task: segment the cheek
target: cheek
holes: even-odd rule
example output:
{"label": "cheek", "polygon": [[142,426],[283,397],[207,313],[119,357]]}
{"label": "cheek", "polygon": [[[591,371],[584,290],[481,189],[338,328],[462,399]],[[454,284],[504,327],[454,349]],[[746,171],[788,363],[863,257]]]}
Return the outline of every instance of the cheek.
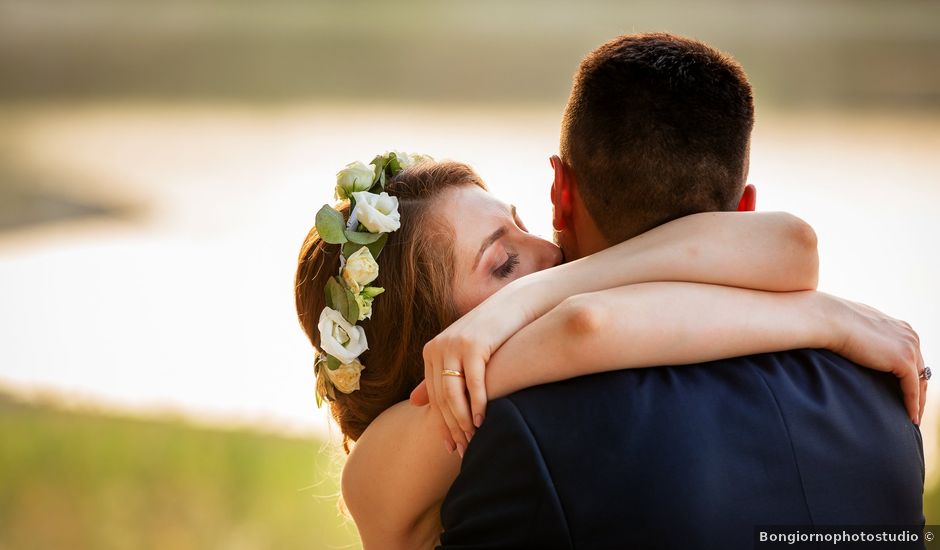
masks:
{"label": "cheek", "polygon": [[507,281],[501,281],[494,278],[490,278],[483,282],[464,280],[455,285],[455,293],[457,310],[459,315],[462,316],[478,305],[504,285]]}

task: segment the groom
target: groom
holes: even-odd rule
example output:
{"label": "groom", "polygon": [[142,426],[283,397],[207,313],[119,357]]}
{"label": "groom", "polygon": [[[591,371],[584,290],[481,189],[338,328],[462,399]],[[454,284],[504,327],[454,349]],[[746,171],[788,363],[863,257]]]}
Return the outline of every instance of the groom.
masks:
{"label": "groom", "polygon": [[[754,548],[761,525],[810,533],[815,526],[922,525],[923,453],[920,432],[907,415],[894,376],[860,368],[833,353],[819,350],[800,350],[728,359],[701,365],[615,371],[526,389],[488,404],[486,420],[466,452],[459,475],[442,506],[443,549],[472,548]],[[588,255],[678,217],[702,211],[753,210],[756,190],[746,182],[753,111],[751,88],[738,63],[700,42],[666,34],[622,35],[594,51],[582,62],[563,118],[560,158],[552,158],[555,176],[552,192],[556,237],[569,260]]]}

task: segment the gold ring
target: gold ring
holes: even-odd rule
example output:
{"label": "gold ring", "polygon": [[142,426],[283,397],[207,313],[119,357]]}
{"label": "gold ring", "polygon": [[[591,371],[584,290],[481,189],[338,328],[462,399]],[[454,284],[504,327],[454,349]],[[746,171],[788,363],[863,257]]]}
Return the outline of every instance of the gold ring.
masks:
{"label": "gold ring", "polygon": [[463,372],[455,370],[445,369],[441,371],[443,375],[448,376],[462,377],[464,376]]}

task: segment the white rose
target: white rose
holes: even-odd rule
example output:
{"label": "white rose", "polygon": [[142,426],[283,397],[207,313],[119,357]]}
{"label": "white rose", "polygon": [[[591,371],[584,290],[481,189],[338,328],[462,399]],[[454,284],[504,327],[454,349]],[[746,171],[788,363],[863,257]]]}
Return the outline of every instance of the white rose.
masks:
{"label": "white rose", "polygon": [[372,187],[375,174],[375,170],[373,166],[367,165],[360,161],[356,161],[347,165],[344,169],[337,173],[337,183],[335,193],[337,199],[346,199],[355,192],[365,191]]}
{"label": "white rose", "polygon": [[320,316],[318,323],[318,329],[320,333],[320,346],[322,350],[337,359],[342,363],[350,363],[368,348],[366,337],[363,328],[347,322],[339,312],[326,306]]}
{"label": "white rose", "polygon": [[397,197],[390,196],[385,192],[378,194],[363,191],[353,193],[356,203],[353,216],[372,233],[387,233],[400,229],[400,215],[398,211],[399,203]]}
{"label": "white rose", "polygon": [[371,253],[367,247],[363,246],[346,260],[342,272],[342,277],[351,291],[355,294],[358,294],[362,288],[376,279],[379,272],[379,268]]}
{"label": "white rose", "polygon": [[344,363],[334,370],[330,370],[325,364],[322,368],[325,372],[336,389],[344,393],[348,394],[359,389],[360,373],[365,367],[356,359],[348,363]]}
{"label": "white rose", "polygon": [[433,162],[433,158],[428,155],[418,154],[410,154],[413,165],[422,163],[427,162]]}
{"label": "white rose", "polygon": [[371,318],[372,308],[372,304],[375,296],[384,292],[384,288],[378,287],[364,287],[361,292],[355,295],[355,299],[359,308],[359,316],[358,320],[362,320]]}
{"label": "white rose", "polygon": [[400,166],[403,170],[415,164],[415,160],[410,154],[403,152],[398,151],[394,151],[395,154]]}

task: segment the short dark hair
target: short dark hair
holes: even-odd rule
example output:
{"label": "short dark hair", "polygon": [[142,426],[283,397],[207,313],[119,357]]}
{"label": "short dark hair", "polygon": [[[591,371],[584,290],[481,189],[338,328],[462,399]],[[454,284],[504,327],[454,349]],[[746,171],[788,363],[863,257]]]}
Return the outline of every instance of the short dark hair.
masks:
{"label": "short dark hair", "polygon": [[742,192],[747,171],[749,141],[754,119],[752,89],[740,65],[730,57],[698,41],[665,33],[624,35],[607,42],[589,54],[580,65],[564,115],[560,147],[561,157],[576,177],[586,208],[608,241],[619,242],[675,218],[702,211],[735,210]]}

